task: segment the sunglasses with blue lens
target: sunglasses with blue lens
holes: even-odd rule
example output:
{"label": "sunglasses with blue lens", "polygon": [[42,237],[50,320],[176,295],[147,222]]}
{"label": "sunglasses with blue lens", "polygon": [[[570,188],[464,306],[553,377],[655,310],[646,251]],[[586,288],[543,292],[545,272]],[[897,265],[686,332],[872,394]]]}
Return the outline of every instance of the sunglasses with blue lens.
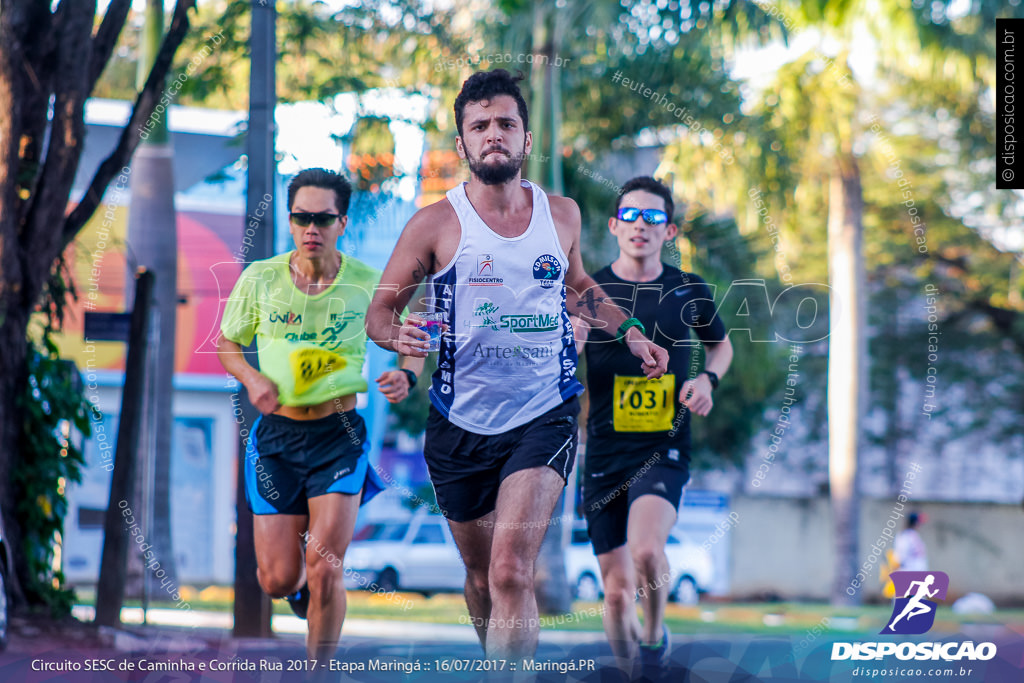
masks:
{"label": "sunglasses with blue lens", "polygon": [[668,216],[665,211],[654,209],[640,209],[633,207],[620,207],[617,214],[617,218],[625,222],[634,222],[637,218],[642,216],[644,221],[650,225],[656,225],[668,223]]}

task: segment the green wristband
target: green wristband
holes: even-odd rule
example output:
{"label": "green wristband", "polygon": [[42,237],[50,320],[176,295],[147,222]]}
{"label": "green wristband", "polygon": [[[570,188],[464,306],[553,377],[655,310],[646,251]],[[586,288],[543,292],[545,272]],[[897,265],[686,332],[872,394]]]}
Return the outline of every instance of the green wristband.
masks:
{"label": "green wristband", "polygon": [[636,318],[630,318],[626,320],[619,326],[616,337],[619,342],[624,344],[626,343],[625,336],[629,329],[636,326],[642,334],[646,334],[645,326]]}
{"label": "green wristband", "polygon": [[413,371],[403,368],[399,368],[400,371],[406,374],[409,382],[409,386],[410,390],[416,386],[417,382],[417,375]]}

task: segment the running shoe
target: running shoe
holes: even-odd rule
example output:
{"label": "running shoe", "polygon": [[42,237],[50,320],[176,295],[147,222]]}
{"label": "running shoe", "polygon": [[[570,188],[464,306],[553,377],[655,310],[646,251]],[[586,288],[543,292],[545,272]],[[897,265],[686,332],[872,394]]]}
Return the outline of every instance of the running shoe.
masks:
{"label": "running shoe", "polygon": [[286,597],[285,599],[295,615],[302,619],[306,619],[310,598],[310,593],[307,584],[303,584],[303,586],[295,593]]}
{"label": "running shoe", "polygon": [[641,679],[647,681],[658,681],[665,670],[671,638],[667,626],[663,624],[661,641],[657,645],[652,646],[640,643],[639,650],[641,669]]}

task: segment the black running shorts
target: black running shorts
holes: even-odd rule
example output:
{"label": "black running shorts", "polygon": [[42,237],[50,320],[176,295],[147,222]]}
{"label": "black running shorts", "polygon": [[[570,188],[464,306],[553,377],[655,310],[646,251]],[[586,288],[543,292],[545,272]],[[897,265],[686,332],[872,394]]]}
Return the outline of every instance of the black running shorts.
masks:
{"label": "black running shorts", "polygon": [[606,468],[596,469],[587,464],[583,474],[583,512],[587,522],[588,533],[596,555],[604,554],[626,543],[629,508],[642,495],[655,495],[665,499],[678,511],[683,488],[689,479],[689,456],[675,448],[664,447],[637,453],[622,454],[632,465],[626,469],[611,470]]}
{"label": "black running shorts", "polygon": [[452,424],[431,405],[427,423],[424,454],[439,508],[450,521],[463,522],[475,520],[494,510],[500,485],[509,475],[521,470],[545,466],[552,467],[565,481],[572,469],[577,447],[579,401],[573,397],[531,421],[501,434],[481,435],[464,430]]}

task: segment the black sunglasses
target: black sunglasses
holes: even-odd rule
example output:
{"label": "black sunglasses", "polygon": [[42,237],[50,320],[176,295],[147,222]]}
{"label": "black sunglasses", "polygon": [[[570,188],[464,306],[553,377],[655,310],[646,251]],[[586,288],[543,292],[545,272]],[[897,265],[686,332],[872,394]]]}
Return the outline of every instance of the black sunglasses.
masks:
{"label": "black sunglasses", "polygon": [[632,222],[641,216],[646,223],[650,225],[654,225],[663,224],[668,222],[668,216],[665,211],[654,209],[640,209],[633,207],[622,207],[618,209],[617,219],[627,222]]}
{"label": "black sunglasses", "polygon": [[338,214],[322,212],[291,212],[290,217],[291,221],[300,227],[307,227],[312,223],[318,228],[326,228],[330,226],[339,218]]}

